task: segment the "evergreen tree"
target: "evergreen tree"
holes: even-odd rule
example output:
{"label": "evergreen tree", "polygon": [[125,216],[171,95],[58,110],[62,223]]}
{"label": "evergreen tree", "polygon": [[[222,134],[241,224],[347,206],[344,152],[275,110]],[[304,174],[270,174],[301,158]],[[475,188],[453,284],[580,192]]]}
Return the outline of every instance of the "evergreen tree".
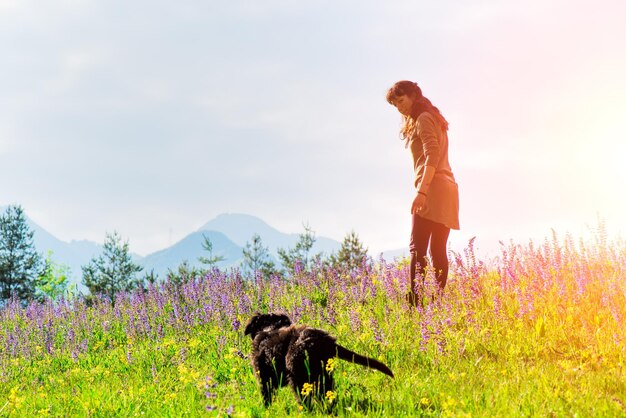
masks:
{"label": "evergreen tree", "polygon": [[83,275],[83,284],[88,288],[92,295],[101,294],[106,294],[113,302],[116,294],[121,291],[130,291],[135,289],[141,285],[142,280],[135,277],[136,273],[140,272],[143,268],[133,262],[129,250],[128,242],[122,242],[121,237],[116,232],[106,235],[103,252],[99,257],[94,257],[88,265],[82,267]]}
{"label": "evergreen tree", "polygon": [[154,284],[157,283],[158,279],[158,275],[154,272],[154,269],[152,269],[148,272],[146,272],[144,276],[142,281],[146,286],[150,284]]}
{"label": "evergreen tree", "polygon": [[297,263],[300,263],[302,267],[305,271],[309,270],[314,260],[318,260],[321,258],[321,254],[317,254],[313,259],[310,259],[310,252],[316,240],[315,234],[308,225],[304,225],[305,230],[299,237],[295,247],[287,249],[279,249],[277,250],[281,263],[288,273],[293,274]]}
{"label": "evergreen tree", "polygon": [[273,274],[277,273],[274,262],[270,258],[268,248],[263,246],[261,238],[258,234],[254,234],[252,238],[252,242],[246,242],[245,248],[243,250],[243,255],[242,270],[255,276],[258,271],[265,277],[269,277]]}
{"label": "evergreen tree", "polygon": [[57,300],[59,297],[72,298],[78,293],[76,284],[70,285],[68,277],[70,273],[70,268],[65,265],[60,265],[52,260],[52,251],[49,251],[44,263],[43,273],[36,279],[36,292],[35,297],[38,301],[42,302],[48,299]]}
{"label": "evergreen tree", "polygon": [[219,256],[213,255],[213,246],[208,236],[203,234],[203,238],[204,240],[202,244],[203,249],[208,253],[206,257],[203,256],[198,258],[200,262],[210,268],[215,267],[218,262],[224,261],[225,258],[223,256]]}
{"label": "evergreen tree", "polygon": [[363,243],[360,241],[356,232],[352,231],[345,236],[341,246],[337,254],[331,254],[330,261],[331,266],[339,270],[348,271],[353,271],[360,267],[367,259],[367,249],[363,247]]}
{"label": "evergreen tree", "polygon": [[42,266],[41,257],[36,251],[33,240],[34,231],[31,231],[21,206],[9,206],[0,217],[0,301],[4,301],[13,296],[17,297],[21,302],[26,302],[34,297],[36,281],[42,272]]}
{"label": "evergreen tree", "polygon": [[191,265],[188,260],[184,260],[178,267],[176,271],[175,271],[170,268],[169,267],[166,275],[168,280],[175,285],[179,285],[199,278],[202,276],[203,272],[199,269]]}

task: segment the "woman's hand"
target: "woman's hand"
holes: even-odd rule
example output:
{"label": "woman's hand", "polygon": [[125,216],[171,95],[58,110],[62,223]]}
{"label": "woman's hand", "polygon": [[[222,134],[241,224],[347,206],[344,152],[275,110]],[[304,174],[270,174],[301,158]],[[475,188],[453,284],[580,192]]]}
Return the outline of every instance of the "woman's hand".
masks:
{"label": "woman's hand", "polygon": [[416,214],[422,210],[425,206],[426,200],[426,195],[422,193],[417,193],[412,203],[411,210],[411,214]]}

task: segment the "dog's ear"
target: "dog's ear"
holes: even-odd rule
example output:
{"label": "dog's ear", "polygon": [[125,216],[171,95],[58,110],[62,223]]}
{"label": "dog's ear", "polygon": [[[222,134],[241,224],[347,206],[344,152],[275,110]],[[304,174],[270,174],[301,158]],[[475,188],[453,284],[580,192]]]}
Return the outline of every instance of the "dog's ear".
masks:
{"label": "dog's ear", "polygon": [[246,326],[244,331],[244,335],[247,335],[252,334],[253,339],[254,337],[254,332],[255,334],[258,329],[258,323],[261,316],[260,312],[256,312],[251,318]]}
{"label": "dog's ear", "polygon": [[275,314],[273,320],[276,329],[277,328],[286,327],[291,325],[292,323],[290,319],[287,315],[283,314]]}
{"label": "dog's ear", "polygon": [[291,321],[287,315],[281,314],[264,314],[256,313],[250,320],[244,331],[244,335],[250,335],[253,340],[258,332],[264,330],[274,330],[291,325]]}

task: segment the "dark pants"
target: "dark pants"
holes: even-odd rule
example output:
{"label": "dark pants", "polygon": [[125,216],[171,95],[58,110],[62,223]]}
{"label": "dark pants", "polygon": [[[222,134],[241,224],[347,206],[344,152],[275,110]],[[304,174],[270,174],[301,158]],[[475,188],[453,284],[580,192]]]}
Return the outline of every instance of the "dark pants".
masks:
{"label": "dark pants", "polygon": [[427,263],[426,253],[429,248],[432,264],[437,282],[439,286],[439,291],[443,291],[447,282],[448,270],[447,243],[450,231],[451,230],[442,224],[431,221],[414,214],[412,220],[412,229],[409,248],[411,256],[410,265],[410,282],[412,291],[416,292],[415,282],[416,274],[419,274],[420,285],[424,284],[425,270]]}

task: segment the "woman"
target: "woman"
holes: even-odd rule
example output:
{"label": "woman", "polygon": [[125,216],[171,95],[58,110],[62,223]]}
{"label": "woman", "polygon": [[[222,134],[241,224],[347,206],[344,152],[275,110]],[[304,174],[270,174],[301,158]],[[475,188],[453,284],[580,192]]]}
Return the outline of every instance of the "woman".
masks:
{"label": "woman", "polygon": [[426,254],[429,248],[439,292],[443,292],[447,281],[448,271],[447,244],[450,229],[459,229],[459,207],[458,188],[448,160],[448,123],[439,110],[425,97],[417,84],[410,81],[399,81],[390,88],[386,97],[388,102],[396,107],[403,117],[403,122],[400,132],[406,147],[410,148],[414,166],[416,194],[411,205],[412,221],[412,229],[410,241],[410,290],[408,298],[410,304],[415,305],[421,302],[421,294],[415,285],[416,272],[420,275],[423,286],[427,261]]}

